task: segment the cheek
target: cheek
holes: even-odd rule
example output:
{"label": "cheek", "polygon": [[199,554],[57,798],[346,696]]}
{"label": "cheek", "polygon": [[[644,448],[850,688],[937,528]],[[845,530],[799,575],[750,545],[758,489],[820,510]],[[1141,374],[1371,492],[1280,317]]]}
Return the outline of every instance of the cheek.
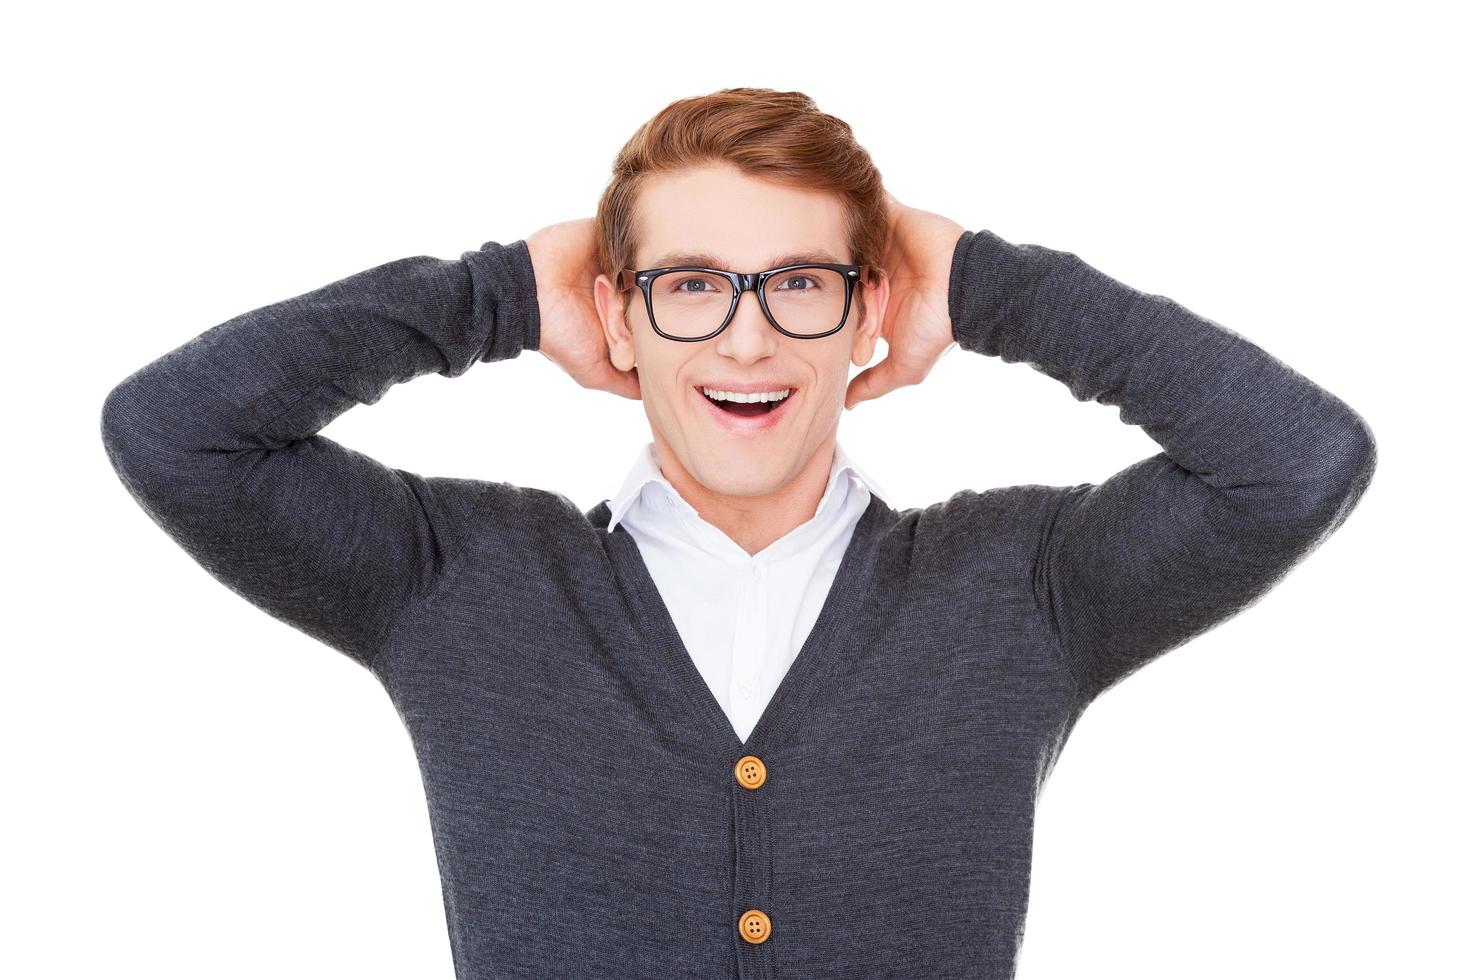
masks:
{"label": "cheek", "polygon": [[833,356],[822,363],[815,364],[813,369],[814,377],[813,386],[815,394],[819,395],[814,402],[825,402],[839,398],[841,393],[847,388],[851,348],[846,339],[844,346],[833,351]]}
{"label": "cheek", "polygon": [[646,400],[650,402],[650,409],[654,414],[668,418],[675,414],[687,411],[689,406],[682,400],[682,392],[679,388],[667,382],[656,385],[653,391],[653,397]]}
{"label": "cheek", "polygon": [[641,362],[640,373],[641,384],[647,415],[653,419],[676,421],[687,417],[696,407],[688,397],[689,393],[682,381],[681,364],[661,363],[657,358],[650,358],[648,363]]}

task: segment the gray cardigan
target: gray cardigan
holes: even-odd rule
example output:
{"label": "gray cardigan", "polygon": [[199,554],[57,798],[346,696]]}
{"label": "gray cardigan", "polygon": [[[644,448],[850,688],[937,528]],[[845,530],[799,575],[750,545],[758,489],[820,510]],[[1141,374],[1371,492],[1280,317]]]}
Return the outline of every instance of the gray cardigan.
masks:
{"label": "gray cardigan", "polygon": [[1163,449],[1097,484],[961,490],[933,505],[896,511],[875,496],[859,521],[819,618],[748,741],[740,741],[690,658],[627,530],[607,531],[608,500],[584,512],[559,492],[475,479],[424,476],[389,467],[316,433],[338,414],[430,371],[449,377],[538,348],[539,324],[533,268],[524,242],[489,243],[452,261],[420,256],[391,262],[221,323],[122,380],[102,405],[102,441],[122,483],[157,524],[215,577],[251,602],[364,665],[381,681],[413,742],[426,791],[457,978],[1011,978],[1025,927],[1035,804],[1062,747],[1086,705],[1129,673],[1252,604],[1344,521],[1369,484],[1377,454],[1367,422],[1343,402],[1238,334],[1167,299],[1121,285],[1071,254],[967,231],[953,253],[949,302],[955,338],[964,350],[1027,363],[1143,428]]}

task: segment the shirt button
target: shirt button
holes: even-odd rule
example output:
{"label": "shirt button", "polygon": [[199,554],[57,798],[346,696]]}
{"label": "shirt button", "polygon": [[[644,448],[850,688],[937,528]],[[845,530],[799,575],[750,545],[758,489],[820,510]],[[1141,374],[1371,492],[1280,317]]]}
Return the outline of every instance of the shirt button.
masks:
{"label": "shirt button", "polygon": [[770,936],[772,927],[769,917],[759,909],[749,909],[740,916],[739,929],[743,939],[752,944],[759,944],[765,941]]}
{"label": "shirt button", "polygon": [[735,775],[739,784],[748,790],[754,790],[760,787],[765,783],[766,775],[765,765],[760,758],[753,755],[745,755],[739,759],[735,765]]}
{"label": "shirt button", "polygon": [[752,578],[753,580],[758,582],[762,581],[763,575],[763,568],[759,565],[753,565],[751,570]]}
{"label": "shirt button", "polygon": [[737,686],[739,696],[744,700],[749,699],[753,693],[753,689],[749,684],[743,683],[739,683]]}

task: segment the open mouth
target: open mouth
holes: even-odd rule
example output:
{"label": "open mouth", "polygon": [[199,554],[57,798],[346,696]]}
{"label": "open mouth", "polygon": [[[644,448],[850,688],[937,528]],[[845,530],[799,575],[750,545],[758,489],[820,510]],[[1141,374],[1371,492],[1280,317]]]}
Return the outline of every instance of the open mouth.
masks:
{"label": "open mouth", "polygon": [[785,397],[773,400],[755,401],[739,401],[722,398],[713,398],[703,389],[698,387],[697,391],[708,401],[725,413],[740,417],[755,417],[770,414],[793,397],[797,389],[793,388],[785,389],[788,393]]}

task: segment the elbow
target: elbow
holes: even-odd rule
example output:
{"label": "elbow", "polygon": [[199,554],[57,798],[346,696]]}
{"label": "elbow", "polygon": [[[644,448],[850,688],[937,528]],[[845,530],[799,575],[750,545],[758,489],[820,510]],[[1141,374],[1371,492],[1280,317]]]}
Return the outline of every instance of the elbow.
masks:
{"label": "elbow", "polygon": [[1344,406],[1340,421],[1326,440],[1324,475],[1321,480],[1331,495],[1341,498],[1352,497],[1358,500],[1369,484],[1378,465],[1378,448],[1375,435],[1365,418],[1349,406]]}
{"label": "elbow", "polygon": [[100,414],[100,434],[104,449],[114,468],[118,469],[127,453],[128,437],[133,424],[134,409],[130,402],[130,378],[113,387],[104,398]]}
{"label": "elbow", "polygon": [[109,391],[103,401],[100,416],[100,432],[105,451],[116,467],[129,452],[132,436],[138,431],[139,425],[140,406],[137,391],[136,374],[124,380]]}
{"label": "elbow", "polygon": [[130,403],[129,382],[125,381],[109,391],[103,402],[100,417],[100,431],[103,447],[110,465],[125,487],[137,497],[138,492],[135,461],[138,451],[133,440],[134,430],[134,408]]}
{"label": "elbow", "polygon": [[1322,438],[1317,441],[1314,461],[1306,465],[1296,489],[1297,510],[1307,517],[1320,536],[1336,530],[1357,506],[1368,488],[1378,465],[1378,447],[1374,432],[1363,416],[1342,403],[1333,424],[1326,424]]}
{"label": "elbow", "polygon": [[162,440],[165,415],[144,372],[139,370],[108,391],[102,403],[99,422],[102,444],[112,467],[127,486],[135,491],[145,480],[146,474],[163,456],[168,443]]}
{"label": "elbow", "polygon": [[1351,410],[1353,421],[1353,432],[1352,451],[1348,454],[1353,463],[1352,476],[1353,482],[1363,492],[1372,479],[1378,463],[1378,449],[1376,438],[1367,421],[1360,415]]}

